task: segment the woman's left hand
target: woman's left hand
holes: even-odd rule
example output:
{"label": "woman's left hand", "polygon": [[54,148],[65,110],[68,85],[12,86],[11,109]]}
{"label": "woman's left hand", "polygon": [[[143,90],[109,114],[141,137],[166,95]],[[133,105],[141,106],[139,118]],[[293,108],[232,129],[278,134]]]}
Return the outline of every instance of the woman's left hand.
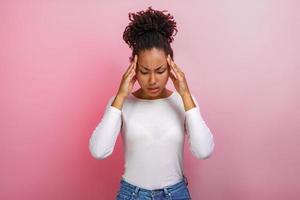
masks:
{"label": "woman's left hand", "polygon": [[[170,69],[169,74],[172,81],[176,89],[181,96],[188,95],[190,95],[190,93],[185,76],[185,75],[179,68],[172,59],[170,55],[168,55],[167,60],[168,64],[170,67]],[[173,73],[172,71],[173,69]]]}

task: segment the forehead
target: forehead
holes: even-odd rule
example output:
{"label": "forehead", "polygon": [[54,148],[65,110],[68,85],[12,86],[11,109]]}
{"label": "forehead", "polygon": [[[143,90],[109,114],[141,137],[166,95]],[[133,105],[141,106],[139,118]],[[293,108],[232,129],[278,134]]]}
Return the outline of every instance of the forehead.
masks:
{"label": "forehead", "polygon": [[138,58],[138,64],[140,68],[141,66],[139,65],[141,65],[150,69],[154,69],[166,63],[166,56],[164,51],[156,48],[153,48],[149,50],[145,50],[139,53]]}

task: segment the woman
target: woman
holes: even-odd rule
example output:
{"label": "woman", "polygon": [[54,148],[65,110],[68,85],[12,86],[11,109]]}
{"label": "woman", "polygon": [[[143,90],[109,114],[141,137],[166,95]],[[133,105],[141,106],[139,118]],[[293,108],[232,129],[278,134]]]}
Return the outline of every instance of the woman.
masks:
{"label": "woman", "polygon": [[[183,172],[183,149],[185,134],[187,135],[190,149],[193,155],[200,159],[206,159],[212,154],[214,147],[214,140],[210,130],[206,125],[201,115],[198,103],[189,90],[184,73],[173,61],[173,52],[169,44],[173,41],[173,33],[177,34],[176,23],[171,15],[154,9],[150,7],[145,11],[128,14],[131,21],[124,31],[123,38],[132,50],[131,63],[122,77],[118,92],[109,99],[106,109],[101,121],[95,129],[90,139],[89,148],[92,155],[97,159],[103,159],[109,156],[113,151],[117,137],[120,131],[124,143],[125,155],[125,169],[120,181],[120,186],[116,199],[123,199],[191,199],[186,178]],[[170,77],[177,91],[172,91],[166,88],[167,81]],[[131,94],[131,90],[137,79],[140,88]]]}

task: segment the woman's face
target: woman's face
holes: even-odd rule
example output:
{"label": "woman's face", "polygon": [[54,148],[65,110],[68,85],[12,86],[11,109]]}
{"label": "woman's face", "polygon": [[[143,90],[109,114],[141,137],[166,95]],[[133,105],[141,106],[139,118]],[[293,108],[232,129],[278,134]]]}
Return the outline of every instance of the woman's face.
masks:
{"label": "woman's face", "polygon": [[138,56],[136,76],[138,82],[141,87],[144,96],[149,98],[158,97],[164,92],[165,87],[168,81],[169,75],[169,67],[167,63],[167,56],[166,56],[164,51],[156,48],[152,48],[151,50],[145,50],[139,53]]}

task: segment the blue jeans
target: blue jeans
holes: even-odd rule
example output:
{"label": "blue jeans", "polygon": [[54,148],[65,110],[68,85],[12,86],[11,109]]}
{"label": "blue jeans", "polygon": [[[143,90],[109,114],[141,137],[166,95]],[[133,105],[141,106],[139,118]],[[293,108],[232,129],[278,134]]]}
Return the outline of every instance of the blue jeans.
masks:
{"label": "blue jeans", "polygon": [[188,184],[187,178],[184,175],[183,178],[180,182],[177,183],[160,189],[150,190],[138,187],[127,182],[122,178],[121,177],[120,184],[120,188],[117,194],[116,199],[117,200],[191,200],[191,197],[187,186]]}

